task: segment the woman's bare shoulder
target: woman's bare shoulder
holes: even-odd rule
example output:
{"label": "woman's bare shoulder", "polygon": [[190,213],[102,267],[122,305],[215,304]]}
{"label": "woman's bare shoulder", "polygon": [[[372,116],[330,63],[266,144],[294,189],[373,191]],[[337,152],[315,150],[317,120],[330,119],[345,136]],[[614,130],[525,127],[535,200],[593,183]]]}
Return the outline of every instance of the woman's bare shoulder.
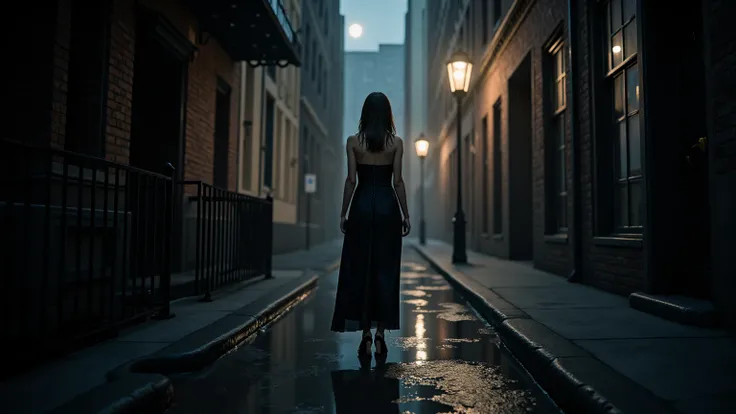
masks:
{"label": "woman's bare shoulder", "polygon": [[358,142],[357,135],[351,135],[347,138],[346,145],[346,146],[351,147],[355,147]]}

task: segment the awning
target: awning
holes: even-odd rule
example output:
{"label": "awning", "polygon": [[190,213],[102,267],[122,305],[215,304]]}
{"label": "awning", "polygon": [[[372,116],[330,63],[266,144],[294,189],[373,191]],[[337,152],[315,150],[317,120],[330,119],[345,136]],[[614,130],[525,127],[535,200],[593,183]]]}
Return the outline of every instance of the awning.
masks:
{"label": "awning", "polygon": [[291,24],[280,0],[187,0],[188,5],[192,8],[199,22],[201,31],[207,33],[217,40],[234,60],[247,61],[255,65],[300,66],[301,47],[296,30]]}

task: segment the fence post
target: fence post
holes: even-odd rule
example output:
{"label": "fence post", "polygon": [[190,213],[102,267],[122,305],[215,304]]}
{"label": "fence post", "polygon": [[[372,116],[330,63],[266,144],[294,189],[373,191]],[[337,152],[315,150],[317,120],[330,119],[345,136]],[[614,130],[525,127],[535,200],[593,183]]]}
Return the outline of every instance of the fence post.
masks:
{"label": "fence post", "polygon": [[169,170],[170,184],[170,192],[168,197],[166,197],[166,203],[164,216],[164,242],[161,277],[159,288],[163,299],[163,306],[160,312],[153,317],[156,319],[169,319],[175,316],[171,311],[170,306],[172,254],[172,236],[173,228],[174,210],[177,188],[175,176],[175,168],[171,163],[167,163],[165,167]]}
{"label": "fence post", "polygon": [[269,279],[273,278],[272,271],[273,238],[273,195],[269,192],[266,198],[268,202],[267,213],[267,228],[266,233],[267,243],[265,248],[266,258],[266,270],[265,278]]}

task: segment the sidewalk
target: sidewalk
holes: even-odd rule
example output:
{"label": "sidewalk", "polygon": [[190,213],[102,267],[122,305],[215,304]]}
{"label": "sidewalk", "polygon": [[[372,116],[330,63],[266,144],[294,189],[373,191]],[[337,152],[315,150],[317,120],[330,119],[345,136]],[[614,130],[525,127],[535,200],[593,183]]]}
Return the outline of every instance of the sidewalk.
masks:
{"label": "sidewalk", "polygon": [[342,247],[342,237],[329,242],[323,243],[313,246],[308,250],[300,250],[282,254],[274,255],[272,263],[273,269],[285,270],[308,269],[328,273],[338,268]]}
{"label": "sidewalk", "polygon": [[565,412],[686,413],[736,413],[736,340],[726,332],[681,325],[630,308],[626,298],[583,285],[570,283],[564,278],[534,269],[530,264],[508,261],[468,251],[468,266],[451,264],[452,245],[439,241],[428,241],[426,246],[416,246],[417,250],[445,275],[478,310],[481,314],[492,322],[505,344]]}
{"label": "sidewalk", "polygon": [[250,335],[280,315],[286,309],[303,298],[317,283],[318,277],[315,273],[333,271],[339,264],[340,244],[329,243],[316,246],[309,252],[299,251],[273,257],[273,279],[260,277],[215,291],[212,302],[199,302],[200,296],[180,299],[172,302],[171,310],[175,317],[163,321],[150,320],[124,331],[116,338],[79,351],[19,376],[0,383],[0,406],[6,407],[8,413],[41,413],[53,410],[60,413],[125,412],[137,413],[148,412],[154,406],[154,411],[163,412],[172,399],[172,392],[168,379],[162,374],[196,370],[205,367]]}

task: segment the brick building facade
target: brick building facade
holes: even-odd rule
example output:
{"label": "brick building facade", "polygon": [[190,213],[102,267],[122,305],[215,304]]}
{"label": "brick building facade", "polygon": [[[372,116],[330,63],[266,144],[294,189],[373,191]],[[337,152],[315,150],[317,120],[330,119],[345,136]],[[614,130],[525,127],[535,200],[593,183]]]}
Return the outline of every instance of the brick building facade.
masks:
{"label": "brick building facade", "polygon": [[734,136],[734,33],[722,23],[736,14],[727,2],[703,0],[667,12],[668,19],[658,18],[660,11],[653,3],[631,0],[593,1],[540,0],[474,0],[454,2],[428,1],[428,26],[438,29],[429,35],[428,78],[429,111],[427,128],[435,149],[427,163],[440,174],[436,202],[429,200],[428,234],[452,241],[452,217],[456,207],[456,105],[449,91],[444,64],[454,50],[468,50],[475,63],[470,89],[462,108],[463,203],[467,221],[468,248],[507,259],[532,261],[535,267],[619,294],[642,292],[667,301],[670,296],[685,296],[711,302],[730,324],[736,317],[730,296],[736,291],[736,267],[726,251],[734,251],[734,208],[733,148]]}

